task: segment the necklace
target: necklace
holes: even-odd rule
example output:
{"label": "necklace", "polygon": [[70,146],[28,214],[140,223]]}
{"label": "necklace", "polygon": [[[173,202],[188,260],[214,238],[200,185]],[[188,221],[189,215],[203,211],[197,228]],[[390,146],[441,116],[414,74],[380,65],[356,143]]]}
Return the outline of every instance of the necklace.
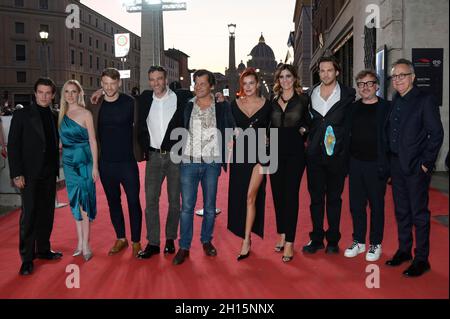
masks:
{"label": "necklace", "polygon": [[280,95],[280,97],[284,104],[288,103],[293,96],[292,96],[286,100],[284,99],[282,95]]}

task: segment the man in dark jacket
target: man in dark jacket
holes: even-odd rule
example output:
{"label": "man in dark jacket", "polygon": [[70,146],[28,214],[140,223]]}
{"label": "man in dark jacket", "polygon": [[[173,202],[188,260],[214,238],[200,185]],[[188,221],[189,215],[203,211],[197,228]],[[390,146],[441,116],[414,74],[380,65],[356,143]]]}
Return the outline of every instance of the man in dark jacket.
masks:
{"label": "man in dark jacket", "polygon": [[176,265],[183,263],[188,256],[193,236],[193,218],[197,197],[197,193],[199,182],[202,186],[204,205],[204,213],[202,223],[201,240],[204,252],[208,256],[216,256],[217,251],[212,242],[216,211],[216,200],[218,179],[222,167],[226,167],[226,151],[227,135],[224,131],[228,128],[234,128],[234,122],[230,107],[227,102],[216,103],[212,93],[215,83],[214,75],[210,71],[204,70],[199,70],[194,73],[195,89],[195,98],[190,101],[178,117],[184,130],[182,155],[183,161],[180,168],[181,182],[182,205],[180,223],[180,247],[172,263]]}
{"label": "man in dark jacket", "polygon": [[[310,242],[302,248],[305,253],[314,253],[319,249],[324,249],[323,240],[325,236],[328,243],[325,253],[339,253],[338,243],[341,237],[339,229],[340,225],[341,207],[342,202],[341,198],[348,164],[348,127],[347,123],[351,104],[355,98],[355,90],[344,86],[336,81],[340,71],[340,67],[333,57],[322,57],[319,61],[319,72],[321,83],[311,90],[310,101],[310,109],[311,121],[306,150],[307,164],[308,188],[311,198],[310,206],[313,229],[310,235]],[[323,228],[325,208],[325,202],[329,229],[325,232]]]}
{"label": "man in dark jacket", "polygon": [[142,93],[139,98],[139,142],[147,160],[145,179],[146,209],[145,208],[148,244],[138,257],[145,259],[160,253],[160,225],[159,204],[162,182],[167,178],[167,191],[169,204],[166,222],[165,233],[166,242],[164,252],[171,254],[175,252],[174,242],[177,238],[180,213],[180,180],[179,163],[174,163],[171,159],[171,150],[176,141],[170,139],[171,133],[176,124],[175,113],[186,105],[188,97],[192,98],[192,93],[187,96],[171,90],[167,85],[167,72],[162,66],[151,66],[148,72],[151,91],[147,90]]}
{"label": "man in dark jacket", "polygon": [[429,197],[428,192],[431,177],[439,151],[443,142],[443,128],[437,103],[433,96],[420,90],[414,86],[415,75],[412,63],[405,59],[399,59],[393,66],[391,76],[395,93],[386,123],[387,144],[389,145],[393,195],[395,207],[395,212],[398,228],[399,247],[392,259],[388,260],[386,264],[392,266],[397,266],[412,259],[412,251],[413,241],[412,228],[415,227],[415,234],[416,246],[413,263],[402,273],[407,277],[418,277],[431,268],[428,259],[429,254],[430,218],[430,212],[428,208]]}
{"label": "man in dark jacket", "polygon": [[350,202],[350,209],[353,221],[353,242],[345,251],[344,256],[351,258],[366,251],[367,214],[366,210],[368,202],[371,211],[370,226],[370,244],[366,254],[366,260],[372,262],[379,259],[382,251],[382,243],[384,228],[384,200],[388,175],[387,152],[384,135],[384,126],[387,112],[389,108],[389,103],[376,95],[379,88],[379,81],[376,73],[371,70],[362,70],[356,77],[358,92],[361,98],[352,105],[349,124],[350,140],[349,198]]}
{"label": "man in dark jacket", "polygon": [[39,78],[34,87],[36,102],[29,107],[14,112],[8,138],[10,176],[13,180],[15,186],[21,190],[22,202],[22,212],[20,218],[20,241],[19,246],[22,263],[19,273],[24,276],[33,273],[33,259],[37,258],[51,260],[62,258],[62,253],[52,251],[50,245],[50,238],[53,226],[55,204],[56,178],[59,173],[59,141],[57,127],[57,115],[52,112],[50,105],[56,93],[56,86],[50,78]]}

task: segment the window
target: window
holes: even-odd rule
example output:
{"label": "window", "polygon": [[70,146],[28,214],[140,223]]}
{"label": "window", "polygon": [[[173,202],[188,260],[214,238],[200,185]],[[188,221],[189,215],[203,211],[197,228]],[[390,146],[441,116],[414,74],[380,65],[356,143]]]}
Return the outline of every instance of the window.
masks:
{"label": "window", "polygon": [[97,87],[100,87],[100,78],[97,78]]}
{"label": "window", "polygon": [[48,0],[39,0],[39,8],[41,9],[48,10]]}
{"label": "window", "polygon": [[49,26],[50,25],[42,24],[41,23],[39,31],[44,31],[49,33]]}
{"label": "window", "polygon": [[114,30],[112,26],[111,27],[111,34],[114,34]]}
{"label": "window", "polygon": [[19,44],[17,44],[16,47],[16,61],[25,61],[26,59],[26,49],[25,45]]}
{"label": "window", "polygon": [[75,74],[72,74],[72,79],[75,80]]}
{"label": "window", "polygon": [[83,35],[80,31],[79,36],[79,42],[82,43],[83,43]]}
{"label": "window", "polygon": [[100,64],[99,57],[96,57],[96,65],[98,71],[100,68]]}
{"label": "window", "polygon": [[14,5],[17,7],[24,7],[24,0],[15,0]]}
{"label": "window", "polygon": [[25,29],[24,23],[20,22],[15,22],[15,32],[19,34],[24,34],[24,27]]}
{"label": "window", "polygon": [[104,67],[106,70],[107,66],[107,61],[105,58],[104,63]]}
{"label": "window", "polygon": [[80,57],[80,66],[83,66],[83,54],[81,51],[79,55]]}
{"label": "window", "polygon": [[89,66],[91,70],[93,67],[93,59],[92,55],[89,55]]}
{"label": "window", "polygon": [[92,37],[89,37],[89,45],[91,48],[92,44]]}
{"label": "window", "polygon": [[107,45],[108,44],[104,43],[104,50],[106,53],[107,49]]}
{"label": "window", "polygon": [[75,63],[75,53],[73,49],[70,50],[71,54],[71,65],[74,65]]}
{"label": "window", "polygon": [[107,28],[106,23],[104,23],[104,30],[106,33]]}
{"label": "window", "polygon": [[91,21],[92,17],[90,13],[88,16],[88,23],[91,24]]}
{"label": "window", "polygon": [[99,49],[99,41],[100,40],[96,39],[96,48]]}
{"label": "window", "polygon": [[22,71],[18,71],[17,73],[16,71],[17,83],[26,83],[26,72]]}
{"label": "window", "polygon": [[93,87],[93,77],[90,77],[90,87]]}
{"label": "window", "polygon": [[96,21],[95,26],[98,27],[98,19],[96,17]]}
{"label": "window", "polygon": [[83,79],[84,81],[82,74],[80,77],[80,84],[83,85],[85,84],[82,82],[84,82]]}

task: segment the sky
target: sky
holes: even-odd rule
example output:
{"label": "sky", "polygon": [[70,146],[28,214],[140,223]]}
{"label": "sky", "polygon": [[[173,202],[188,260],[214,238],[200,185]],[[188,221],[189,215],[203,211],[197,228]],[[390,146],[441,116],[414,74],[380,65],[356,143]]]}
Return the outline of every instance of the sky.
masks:
{"label": "sky", "polygon": [[[287,44],[289,34],[294,28],[293,20],[295,0],[185,0],[187,4],[187,11],[172,11],[164,12],[164,39],[165,49],[175,48],[189,55],[189,68],[193,69],[206,68],[214,72],[219,72],[223,73],[228,65],[228,53],[229,37],[227,25],[231,23],[236,24],[236,68],[242,59],[246,65],[252,48],[258,44],[259,38],[262,32],[267,44],[273,49],[277,62],[284,60],[288,49]],[[120,0],[82,0],[81,2],[138,35],[141,35],[140,18],[140,13],[127,13]]]}

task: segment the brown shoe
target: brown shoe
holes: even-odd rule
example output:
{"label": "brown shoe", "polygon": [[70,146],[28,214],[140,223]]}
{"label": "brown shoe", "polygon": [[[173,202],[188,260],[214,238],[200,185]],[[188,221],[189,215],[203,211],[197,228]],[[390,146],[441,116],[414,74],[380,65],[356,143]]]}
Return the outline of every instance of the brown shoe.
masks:
{"label": "brown shoe", "polygon": [[175,266],[176,265],[182,264],[189,255],[189,250],[182,249],[180,248],[174,258],[172,262]]}
{"label": "brown shoe", "polygon": [[116,254],[127,247],[128,247],[128,243],[127,239],[123,240],[121,239],[117,239],[114,245],[109,252],[108,255],[111,255],[109,256]]}
{"label": "brown shoe", "polygon": [[132,252],[133,256],[137,258],[139,254],[142,250],[140,242],[132,242]]}

